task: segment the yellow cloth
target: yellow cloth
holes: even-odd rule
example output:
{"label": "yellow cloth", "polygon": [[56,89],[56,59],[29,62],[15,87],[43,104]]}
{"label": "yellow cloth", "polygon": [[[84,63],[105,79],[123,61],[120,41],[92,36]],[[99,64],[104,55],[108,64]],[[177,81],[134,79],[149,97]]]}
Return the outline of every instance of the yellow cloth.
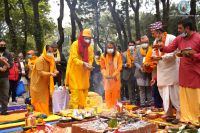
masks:
{"label": "yellow cloth", "polygon": [[38,58],[37,56],[33,56],[32,58],[28,59],[28,67],[29,71],[28,76],[30,79],[32,71],[32,70]]}
{"label": "yellow cloth", "polygon": [[156,68],[157,64],[157,62],[153,61],[151,57],[152,57],[152,53],[153,51],[152,47],[149,47],[147,53],[145,57],[144,68],[145,71],[150,73],[151,72]]}
{"label": "yellow cloth", "polygon": [[[49,57],[47,54],[46,47],[46,45],[43,50],[42,56],[48,63],[49,61],[50,67],[50,72],[54,73],[52,72],[54,72],[56,68],[55,67],[55,61],[53,57]],[[54,80],[53,76],[50,76],[50,81],[49,85],[50,89],[50,95],[52,96],[54,89]]]}
{"label": "yellow cloth", "polygon": [[198,117],[200,117],[200,88],[192,89],[194,88],[189,88],[181,87],[180,85],[180,107],[181,117],[181,121],[186,122],[197,123],[198,121]]}
{"label": "yellow cloth", "polygon": [[92,34],[90,29],[84,29],[82,35],[83,36],[92,38]]}
{"label": "yellow cloth", "polygon": [[76,89],[70,89],[71,95],[70,101],[69,104],[69,108],[72,109],[82,108],[86,107],[86,99],[88,95],[88,89],[80,89],[82,90]]}
{"label": "yellow cloth", "polygon": [[[7,115],[0,115],[0,122],[8,122],[15,121],[23,119],[25,119],[25,114],[28,112],[18,112],[20,113],[15,113]],[[40,115],[42,113],[36,112],[34,112],[33,115],[36,116]]]}
{"label": "yellow cloth", "polygon": [[140,49],[140,53],[144,58],[146,55],[148,50],[147,48],[147,51],[145,50],[141,47]]}
{"label": "yellow cloth", "polygon": [[35,109],[35,111],[37,111],[48,115],[49,113],[49,97],[50,93],[49,86],[49,76],[48,74],[50,70],[49,69],[49,64],[44,58],[40,56],[33,69],[31,78],[30,89],[31,101]]}
{"label": "yellow cloth", "polygon": [[[0,132],[1,130],[2,129],[14,127],[24,126],[25,125],[25,121],[22,122],[12,123],[0,125]],[[48,122],[58,120],[62,117],[61,116],[55,115],[49,115],[48,118],[44,119],[45,122]],[[20,117],[22,117],[22,115],[24,116],[23,118],[25,118],[25,115],[26,114],[19,114],[18,113],[14,115],[17,117],[18,114],[19,116]],[[35,117],[36,116],[40,115],[40,113],[36,112],[34,112]],[[8,118],[10,116],[11,119],[12,115],[9,115],[8,115]],[[6,118],[7,120],[7,117]]]}
{"label": "yellow cloth", "polygon": [[134,64],[134,60],[136,60],[134,58],[136,50],[135,49],[132,55],[131,52],[128,48],[127,53],[127,64],[129,68],[132,68]]}
{"label": "yellow cloth", "polygon": [[[86,69],[83,65],[82,57],[81,56],[78,52],[78,41],[75,41],[71,46],[70,50],[70,54],[67,67],[66,73],[66,77],[65,84],[70,87],[69,88],[72,93],[71,99],[70,100],[70,104],[73,108],[78,106],[77,103],[79,103],[81,97],[84,103],[81,103],[81,107],[85,105],[85,101],[88,91],[90,84],[89,80],[90,78],[90,70]],[[89,59],[88,63],[91,65],[92,65],[94,57],[94,54],[92,45],[91,44],[88,48],[88,53]],[[81,94],[78,94],[79,93]]]}
{"label": "yellow cloth", "polygon": [[112,55],[108,55],[107,53],[106,57],[104,56],[102,56],[101,61],[101,69],[103,70],[101,70],[104,77],[107,76],[113,76],[118,80],[120,80],[120,72],[122,68],[122,57],[120,53],[118,52],[116,52],[116,54],[114,58],[113,59]]}
{"label": "yellow cloth", "polygon": [[[61,61],[60,54],[59,50],[57,48],[56,54],[55,52],[54,57],[55,61]],[[55,53],[57,56],[58,57],[55,57]]]}
{"label": "yellow cloth", "polygon": [[[114,58],[110,55],[107,54],[105,58],[105,56],[102,56],[101,61],[101,68],[102,74],[104,78],[104,81],[105,97],[106,104],[108,108],[111,108],[115,106],[117,102],[120,98],[120,72],[122,68],[122,60],[121,56],[119,52],[117,52]],[[113,79],[106,79],[107,76],[111,76],[115,78]]]}
{"label": "yellow cloth", "polygon": [[43,55],[38,58],[36,63],[33,69],[31,76],[30,92],[31,96],[31,101],[36,111],[49,115],[49,107],[50,95],[50,91],[52,92],[54,88],[54,84],[52,78],[51,80],[50,71],[53,72],[54,72],[55,67],[52,66],[55,66],[53,56],[51,60],[51,58],[47,57],[46,52],[46,47],[42,54]]}
{"label": "yellow cloth", "polygon": [[36,62],[38,58],[38,57],[34,55],[32,58],[28,59],[28,65],[34,65]]}
{"label": "yellow cloth", "polygon": [[103,100],[101,96],[96,93],[94,95],[94,92],[90,92],[89,91],[88,96],[86,99],[86,107],[90,108],[93,107],[97,107],[103,104]]}
{"label": "yellow cloth", "polygon": [[95,92],[88,92],[88,97],[100,96],[99,95],[99,94]]}
{"label": "yellow cloth", "polygon": [[95,57],[95,62],[97,65],[101,65],[100,64],[101,59],[96,59]]}

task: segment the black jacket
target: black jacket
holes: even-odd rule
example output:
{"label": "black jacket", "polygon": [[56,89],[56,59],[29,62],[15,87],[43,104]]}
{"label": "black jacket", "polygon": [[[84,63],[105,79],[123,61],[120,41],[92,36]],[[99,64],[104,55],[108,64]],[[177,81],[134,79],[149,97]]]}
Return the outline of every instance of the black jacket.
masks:
{"label": "black jacket", "polygon": [[[10,63],[10,68],[12,68],[13,62],[12,64],[13,60],[10,54],[6,49],[4,53],[3,52],[3,57],[7,58],[8,60],[9,65]],[[1,72],[0,70],[0,78],[8,78],[9,73],[9,69],[8,68],[5,72]],[[0,67],[3,67],[5,65],[2,63],[0,63]]]}

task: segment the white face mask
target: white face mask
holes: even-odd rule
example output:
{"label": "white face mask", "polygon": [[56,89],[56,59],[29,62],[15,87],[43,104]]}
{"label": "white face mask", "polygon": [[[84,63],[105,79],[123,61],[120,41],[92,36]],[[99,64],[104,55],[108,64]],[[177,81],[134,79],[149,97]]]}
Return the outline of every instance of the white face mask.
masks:
{"label": "white face mask", "polygon": [[182,37],[187,37],[188,34],[185,32],[184,32],[179,35]]}
{"label": "white face mask", "polygon": [[107,53],[112,54],[114,51],[114,49],[112,48],[108,48],[107,51]]}
{"label": "white face mask", "polygon": [[156,42],[158,42],[162,39],[159,38],[155,38]]}
{"label": "white face mask", "polygon": [[53,57],[53,53],[47,53],[47,56],[52,57]]}
{"label": "white face mask", "polygon": [[100,56],[95,56],[96,59],[99,59]]}
{"label": "white face mask", "polygon": [[140,45],[136,45],[136,49],[140,48],[142,46]]}
{"label": "white face mask", "polygon": [[141,45],[142,48],[147,48],[148,47],[148,43],[144,43],[142,44]]}
{"label": "white face mask", "polygon": [[91,41],[90,39],[84,39],[85,42],[89,44]]}
{"label": "white face mask", "polygon": [[135,47],[133,46],[129,46],[129,50],[133,51]]}

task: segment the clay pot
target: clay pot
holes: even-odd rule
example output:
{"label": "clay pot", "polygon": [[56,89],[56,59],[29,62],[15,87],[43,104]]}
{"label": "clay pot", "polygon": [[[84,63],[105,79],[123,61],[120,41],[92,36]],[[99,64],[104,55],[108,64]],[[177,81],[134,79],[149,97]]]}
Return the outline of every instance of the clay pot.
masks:
{"label": "clay pot", "polygon": [[159,117],[160,115],[156,113],[151,113],[147,115],[147,118],[150,119],[155,119]]}

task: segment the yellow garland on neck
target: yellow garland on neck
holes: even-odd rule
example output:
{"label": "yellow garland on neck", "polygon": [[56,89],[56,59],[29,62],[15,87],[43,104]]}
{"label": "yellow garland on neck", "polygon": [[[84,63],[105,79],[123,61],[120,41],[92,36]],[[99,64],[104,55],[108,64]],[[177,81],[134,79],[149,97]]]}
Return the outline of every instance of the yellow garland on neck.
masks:
{"label": "yellow garland on neck", "polygon": [[[167,34],[167,32],[164,32],[162,38],[162,42],[164,47],[165,45]],[[165,55],[164,54],[162,51],[160,56],[160,52],[157,48],[156,52],[156,56],[159,56],[157,57],[161,56]]]}
{"label": "yellow garland on neck", "polygon": [[127,51],[127,63],[129,68],[131,68],[133,65],[133,63],[135,59],[134,60],[135,49],[132,56],[131,52],[129,48]]}
{"label": "yellow garland on neck", "polygon": [[97,59],[95,57],[95,61],[97,65],[100,65],[101,58]]}
{"label": "yellow garland on neck", "polygon": [[28,65],[34,65],[36,62],[38,58],[38,57],[34,55],[32,58],[28,59]]}
{"label": "yellow garland on neck", "polygon": [[140,53],[144,58],[146,56],[149,46],[146,51],[141,47],[140,49]]}

